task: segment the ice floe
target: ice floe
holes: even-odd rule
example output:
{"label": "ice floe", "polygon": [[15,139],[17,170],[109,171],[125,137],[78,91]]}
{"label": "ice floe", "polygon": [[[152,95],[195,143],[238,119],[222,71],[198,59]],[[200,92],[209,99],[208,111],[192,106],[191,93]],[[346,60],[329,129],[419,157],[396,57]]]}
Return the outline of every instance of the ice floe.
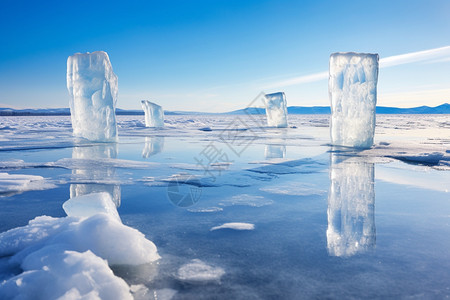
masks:
{"label": "ice floe", "polygon": [[281,175],[286,174],[307,173],[305,174],[318,172],[324,169],[325,164],[319,162],[311,159],[301,159],[297,160],[291,160],[283,161],[279,163],[273,163],[269,164],[259,167],[247,169],[247,171],[259,173],[276,174]]}
{"label": "ice floe", "polygon": [[370,149],[362,151],[356,151],[338,150],[335,152],[349,156],[361,156],[373,158],[389,158],[399,160],[406,163],[429,166],[429,167],[440,170],[450,170],[450,154],[445,144],[429,144],[403,141],[401,142],[381,142]]}
{"label": "ice floe", "polygon": [[223,229],[242,230],[254,230],[255,226],[254,224],[248,223],[230,222],[232,223],[226,223],[219,226],[218,226],[213,227],[209,230],[212,231]]}
{"label": "ice floe", "polygon": [[281,184],[270,186],[260,188],[260,190],[268,193],[282,195],[303,196],[318,195],[322,195],[326,193],[326,191],[319,189],[314,185],[310,184],[295,182],[287,182]]}
{"label": "ice floe", "polygon": [[44,177],[35,175],[15,174],[4,173],[0,173],[0,195],[5,194],[12,194],[19,193],[32,190],[39,190],[52,189],[56,187],[56,185],[47,181]]}
{"label": "ice floe", "polygon": [[260,207],[268,205],[272,205],[274,203],[273,201],[262,196],[246,194],[241,194],[233,196],[230,198],[221,200],[218,205],[225,206],[243,206]]}
{"label": "ice floe", "polygon": [[198,213],[210,213],[223,211],[223,208],[219,207],[199,207],[197,208],[192,208],[188,209],[189,212]]}
{"label": "ice floe", "polygon": [[210,265],[209,265],[198,259],[193,259],[188,263],[184,265],[179,268],[177,274],[177,278],[182,281],[193,282],[201,282],[216,281],[221,279],[225,272],[222,268]]}

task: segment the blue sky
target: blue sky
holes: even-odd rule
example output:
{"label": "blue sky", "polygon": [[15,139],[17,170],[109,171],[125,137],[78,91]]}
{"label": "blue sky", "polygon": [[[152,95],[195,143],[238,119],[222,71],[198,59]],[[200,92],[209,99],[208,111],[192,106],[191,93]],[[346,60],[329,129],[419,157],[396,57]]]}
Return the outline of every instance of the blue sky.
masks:
{"label": "blue sky", "polygon": [[118,108],[140,109],[140,100],[149,99],[170,110],[225,111],[242,108],[261,92],[285,91],[289,106],[329,105],[326,75],[330,53],[344,51],[379,53],[381,60],[378,89],[378,105],[408,107],[423,105],[435,106],[450,100],[450,0],[406,1],[233,1],[132,1],[36,1],[2,0],[0,14],[0,107],[68,107],[69,96],[66,87],[66,58],[76,52],[106,51],[119,78]]}

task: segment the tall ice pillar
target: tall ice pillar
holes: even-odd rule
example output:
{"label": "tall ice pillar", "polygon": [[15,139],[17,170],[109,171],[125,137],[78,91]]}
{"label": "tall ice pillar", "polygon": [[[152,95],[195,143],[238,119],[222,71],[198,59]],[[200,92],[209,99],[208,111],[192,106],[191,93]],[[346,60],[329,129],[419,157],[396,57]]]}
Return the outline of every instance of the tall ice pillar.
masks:
{"label": "tall ice pillar", "polygon": [[361,148],[370,148],[373,144],[375,128],[375,120],[377,93],[378,65],[379,58],[377,54],[354,53],[349,52],[345,53],[334,53],[330,55],[329,76],[329,95],[331,103],[331,140],[333,145]]}
{"label": "tall ice pillar", "polygon": [[118,90],[118,81],[117,77],[114,73],[107,53],[102,51],[97,51],[92,53],[77,53],[69,57],[67,61],[67,87],[71,97],[70,102],[71,117],[74,136],[84,138],[92,141],[111,142],[117,141],[117,128],[115,112]]}

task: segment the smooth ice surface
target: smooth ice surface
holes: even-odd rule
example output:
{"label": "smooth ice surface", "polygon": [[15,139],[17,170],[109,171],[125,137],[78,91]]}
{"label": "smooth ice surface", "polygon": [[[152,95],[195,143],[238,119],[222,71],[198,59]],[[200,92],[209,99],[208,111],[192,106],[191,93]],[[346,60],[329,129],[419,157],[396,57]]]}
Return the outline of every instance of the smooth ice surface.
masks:
{"label": "smooth ice surface", "polygon": [[141,103],[143,109],[145,114],[145,123],[146,127],[164,127],[164,112],[161,106],[147,100],[142,100]]}
{"label": "smooth ice surface", "polygon": [[69,57],[67,61],[67,86],[70,96],[70,106],[73,132],[74,136],[84,138],[92,141],[111,142],[116,141],[118,136],[115,112],[118,92],[118,82],[117,77],[114,73],[107,53],[102,51],[97,51],[90,53],[77,53]]}
{"label": "smooth ice surface", "polygon": [[329,76],[329,95],[331,103],[331,141],[333,145],[363,148],[370,148],[373,144],[375,129],[375,113],[377,97],[378,59],[378,54],[349,53],[334,53],[330,55]]}
{"label": "smooth ice surface", "polygon": [[288,126],[287,119],[287,104],[285,94],[282,92],[277,92],[279,93],[267,94],[265,96],[265,102],[266,110],[267,124],[271,127],[275,127],[284,128]]}
{"label": "smooth ice surface", "polygon": [[354,160],[346,161],[347,157],[340,157],[332,153],[331,159],[330,174],[331,183],[329,191],[327,212],[328,216],[327,243],[330,255],[339,256],[351,256],[372,249],[375,245],[375,235],[376,237],[374,206],[375,200],[374,177],[374,164],[365,162],[363,158]]}
{"label": "smooth ice surface", "polygon": [[[23,276],[22,261],[36,249],[50,254],[51,240],[66,245],[63,236],[82,245],[81,236],[95,243],[104,243],[112,253],[116,247],[131,244],[120,252],[134,261],[140,261],[128,253],[139,246],[117,234],[105,234],[104,224],[134,227],[155,244],[161,257],[158,261],[136,265],[110,265],[110,259],[99,255],[97,247],[66,249],[53,255],[56,264],[50,264],[45,260],[33,274],[45,274],[45,268],[62,270],[61,281],[49,279],[42,282],[54,282],[67,298],[99,293],[102,285],[83,290],[71,284],[75,271],[66,266],[64,253],[70,250],[85,261],[78,278],[92,277],[101,282],[97,274],[114,285],[119,296],[123,287],[137,300],[170,297],[174,299],[347,299],[357,298],[384,299],[444,299],[450,295],[448,289],[450,262],[449,192],[450,188],[450,125],[448,115],[378,115],[374,147],[364,150],[329,146],[329,115],[290,115],[288,128],[278,129],[260,125],[266,121],[266,116],[257,116],[262,122],[255,122],[252,115],[166,115],[164,130],[145,129],[141,116],[121,116],[117,117],[121,137],[116,146],[80,141],[72,136],[69,116],[23,117],[0,118],[0,125],[11,129],[0,130],[0,172],[43,177],[57,188],[2,195],[0,199],[0,232],[23,229],[20,238],[1,239],[0,244],[12,251],[0,254],[0,284],[5,281],[16,284],[15,276]],[[109,192],[112,186],[120,187],[121,203],[117,208],[122,224],[110,214],[101,213],[90,216],[89,212],[104,211],[103,202],[86,203],[86,217],[66,217],[62,206],[70,193],[71,185],[86,185],[80,191]],[[179,208],[168,196],[169,188],[183,197],[195,189],[198,201]],[[231,229],[209,230],[229,222],[244,222],[255,225],[255,230],[237,231]],[[146,138],[164,137],[164,145],[157,154],[143,157],[144,148],[160,143]],[[128,287],[106,274],[106,267],[124,280]],[[280,150],[266,151],[266,145],[280,146]],[[222,153],[228,155],[228,159],[215,163]],[[89,251],[99,259],[82,254]],[[65,281],[72,287],[68,290],[62,285]],[[213,131],[200,131],[209,126]],[[338,159],[329,158],[332,152]]]}

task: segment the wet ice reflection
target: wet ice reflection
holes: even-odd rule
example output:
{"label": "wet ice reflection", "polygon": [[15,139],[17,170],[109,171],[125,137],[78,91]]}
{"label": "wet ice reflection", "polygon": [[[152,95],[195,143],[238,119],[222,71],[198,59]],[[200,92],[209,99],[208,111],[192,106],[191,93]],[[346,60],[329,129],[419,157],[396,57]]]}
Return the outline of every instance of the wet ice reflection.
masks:
{"label": "wet ice reflection", "polygon": [[143,158],[149,158],[149,157],[159,153],[163,150],[164,146],[164,137],[160,137],[156,136],[157,137],[145,137],[145,143],[142,155]]}
{"label": "wet ice reflection", "polygon": [[267,144],[265,147],[265,159],[281,158],[285,158],[286,156],[286,146],[284,145],[273,145]]}
{"label": "wet ice reflection", "polygon": [[[84,183],[70,184],[70,198],[77,197],[93,193],[105,192],[111,195],[112,200],[117,207],[119,207],[121,202],[121,192],[120,185],[112,183],[111,178],[114,178],[115,172],[115,167],[102,167],[96,166],[94,168],[88,164],[81,164],[79,168],[73,170],[72,175],[76,181]],[[103,144],[87,147],[73,147],[72,159],[85,159],[89,160],[113,158],[117,158],[117,144]]]}
{"label": "wet ice reflection", "polygon": [[350,256],[367,251],[375,246],[376,236],[374,212],[375,193],[374,188],[374,164],[365,162],[363,158],[351,158],[340,156],[336,154],[331,154],[330,163],[330,187],[328,201],[328,216],[327,245],[329,254],[333,256]]}

